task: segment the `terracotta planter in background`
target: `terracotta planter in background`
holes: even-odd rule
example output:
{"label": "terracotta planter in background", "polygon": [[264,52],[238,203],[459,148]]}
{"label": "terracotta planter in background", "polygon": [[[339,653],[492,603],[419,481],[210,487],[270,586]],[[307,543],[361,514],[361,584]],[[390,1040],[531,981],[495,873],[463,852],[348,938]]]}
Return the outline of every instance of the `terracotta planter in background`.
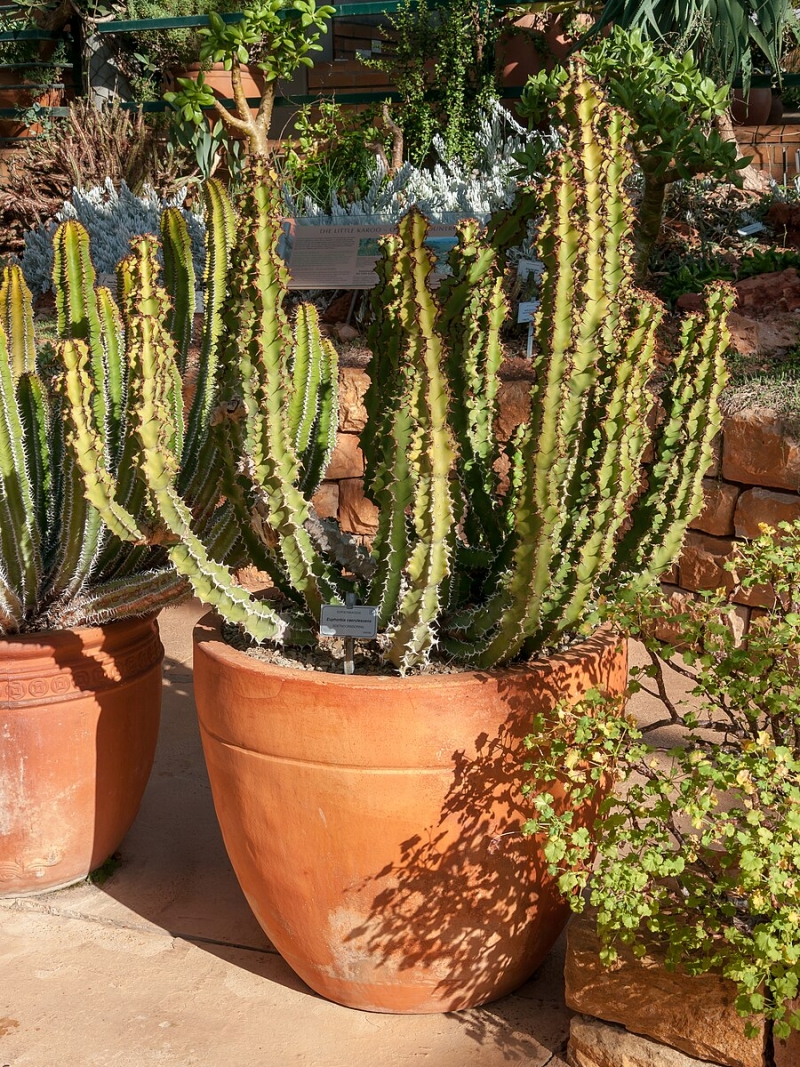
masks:
{"label": "terracotta planter in background", "polygon": [[501,85],[505,87],[517,87],[524,86],[530,76],[553,66],[554,57],[564,58],[570,45],[564,35],[561,20],[557,20],[544,35],[546,48],[544,52],[537,47],[527,31],[531,31],[540,21],[539,15],[525,14],[514,20],[511,29],[503,31],[500,35],[497,46],[499,76]]}
{"label": "terracotta planter in background", "polygon": [[[203,70],[205,84],[220,101],[233,100],[233,94],[230,71],[225,70],[222,62]],[[255,98],[260,99],[265,84],[264,75],[257,67],[241,67],[243,88],[248,99]],[[200,63],[190,64],[186,70],[173,73],[165,79],[165,90],[177,90],[177,77],[191,78],[196,81],[202,69]],[[209,117],[213,124],[217,118],[216,112],[209,112]],[[258,107],[250,107],[254,115],[257,111]]]}
{"label": "terracotta planter in background", "polygon": [[116,850],[136,816],[152,765],[160,716],[162,647],[154,617],[118,622],[101,627],[38,633],[0,640],[0,896],[19,895],[61,887],[84,878]]}
{"label": "terracotta planter in background", "polygon": [[[27,81],[21,70],[15,69],[0,70],[0,109],[18,108],[23,111],[36,104],[46,107],[59,106],[62,102],[64,94],[62,89],[49,88],[31,85],[31,88],[18,88]],[[19,118],[0,118],[0,138],[23,138],[41,132],[41,125],[37,123],[29,126]]]}
{"label": "terracotta planter in background", "polygon": [[741,90],[734,90],[731,102],[731,113],[735,124],[742,125],[762,125],[768,122],[773,105],[773,96],[771,88],[751,88],[746,98]]}
{"label": "terracotta planter in background", "polygon": [[534,973],[559,935],[570,912],[546,871],[540,842],[519,832],[531,804],[521,794],[524,735],[531,732],[531,716],[565,698],[574,701],[592,686],[620,693],[627,677],[625,644],[606,633],[531,667],[413,678],[349,677],[273,667],[234,650],[222,641],[218,621],[210,614],[195,628],[195,693],[212,793],[229,856],[250,906],[273,944],[302,979],[324,997],[361,1010],[414,1013],[444,1012],[474,1006],[510,993]]}

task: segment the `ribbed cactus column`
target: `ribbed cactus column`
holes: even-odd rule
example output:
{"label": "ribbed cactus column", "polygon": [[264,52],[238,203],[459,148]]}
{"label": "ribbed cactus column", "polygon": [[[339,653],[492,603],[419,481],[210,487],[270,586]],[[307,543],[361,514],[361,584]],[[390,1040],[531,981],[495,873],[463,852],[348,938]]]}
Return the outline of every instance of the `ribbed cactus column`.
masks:
{"label": "ribbed cactus column", "polygon": [[[178,212],[166,212],[162,223],[163,283],[159,278],[156,239],[139,238],[119,272],[120,311],[107,291],[95,288],[85,235],[75,223],[63,226],[55,240],[62,361],[52,453],[6,491],[1,506],[23,515],[47,511],[48,487],[71,536],[46,540],[47,595],[54,608],[69,599],[77,574],[99,583],[90,596],[92,611],[111,606],[135,577],[137,605],[148,595],[142,567],[158,575],[156,598],[183,581],[259,640],[313,642],[321,608],[353,591],[376,609],[387,659],[403,672],[421,668],[435,650],[485,668],[536,652],[578,628],[596,596],[612,581],[648,581],[670,564],[701,501],[701,483],[716,430],[730,296],[721,286],[709,291],[704,314],[686,318],[677,356],[660,391],[666,417],[650,430],[656,335],[663,309],[632,283],[632,212],[624,187],[630,172],[626,120],[577,69],[559,101],[565,140],[543,187],[521,188],[515,206],[485,227],[466,219],[450,257],[451,276],[434,292],[427,221],[413,208],[386,243],[372,302],[367,426],[362,435],[366,491],[380,511],[370,558],[341,532],[317,519],[310,502],[336,444],[338,364],[311,305],[300,306],[292,320],[284,306],[289,278],[280,255],[281,207],[278,179],[262,161],[254,164],[236,211],[216,182],[207,184],[206,312],[194,393],[184,412],[182,378],[187,373],[195,283],[185,225]],[[530,216],[538,219],[539,255],[544,264],[530,418],[502,445],[496,427],[502,328],[508,313],[504,275],[509,246],[525,234]],[[48,423],[31,365],[28,317],[11,294],[15,279],[0,292],[0,325],[14,321],[14,341],[7,349],[6,392],[20,378],[21,432],[32,442]],[[16,592],[0,589],[0,609],[10,620],[25,612],[37,565],[35,540],[23,548],[0,529],[17,568]],[[269,573],[284,603],[257,602],[235,584],[229,565],[245,557]],[[22,460],[12,432],[0,460],[10,478]],[[641,461],[650,442],[656,458],[643,482]]]}
{"label": "ribbed cactus column", "polygon": [[612,572],[635,571],[643,582],[657,575],[675,558],[687,520],[699,504],[700,482],[710,460],[709,443],[720,425],[715,400],[725,375],[722,357],[728,342],[723,322],[731,300],[719,289],[709,297],[706,325],[697,317],[684,328],[683,349],[672,370],[679,387],[669,391],[670,423],[656,434],[666,458],[654,468],[648,493],[639,500],[642,458],[648,441],[647,418],[654,401],[647,384],[655,367],[655,333],[663,311],[633,284],[631,261],[632,212],[623,186],[630,170],[624,115],[609,107],[591,81],[576,79],[571,82],[559,105],[568,132],[563,151],[541,194],[544,213],[539,235],[539,256],[546,265],[536,326],[537,350],[531,419],[513,444],[509,522],[510,538],[486,576],[484,603],[445,620],[444,650],[484,666],[511,660],[523,650],[530,654],[581,622],[588,601]]}

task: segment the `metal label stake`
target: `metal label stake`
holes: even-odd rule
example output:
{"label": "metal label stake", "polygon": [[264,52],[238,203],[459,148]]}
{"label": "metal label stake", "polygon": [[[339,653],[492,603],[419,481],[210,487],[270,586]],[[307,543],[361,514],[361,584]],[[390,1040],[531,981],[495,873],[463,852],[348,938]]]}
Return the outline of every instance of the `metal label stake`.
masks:
{"label": "metal label stake", "polygon": [[355,639],[370,640],[377,636],[377,608],[372,606],[358,606],[355,593],[346,593],[346,605],[323,605],[321,610],[320,625],[321,636],[336,636],[345,638],[345,656],[343,668],[344,674],[351,676],[354,672],[354,657]]}
{"label": "metal label stake", "polygon": [[[355,638],[348,635],[345,639],[345,648],[344,671],[345,676],[354,674],[354,660]],[[346,593],[346,606],[348,610],[352,610],[356,605],[356,597],[354,593]]]}

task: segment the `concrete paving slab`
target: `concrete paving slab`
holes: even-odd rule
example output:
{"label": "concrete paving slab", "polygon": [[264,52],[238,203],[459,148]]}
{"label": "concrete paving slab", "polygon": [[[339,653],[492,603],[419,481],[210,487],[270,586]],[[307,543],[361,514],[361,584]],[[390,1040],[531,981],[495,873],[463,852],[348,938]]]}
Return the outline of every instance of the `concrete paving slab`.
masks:
{"label": "concrete paving slab", "polygon": [[228,861],[214,815],[196,723],[191,682],[191,626],[204,609],[192,602],[161,614],[161,631],[166,650],[163,722],[153,773],[137,820],[120,848],[118,865],[102,885],[86,883],[42,896],[0,901],[0,1067],[308,1067],[494,1067],[517,1063],[532,1067],[562,1067],[570,1015],[563,1002],[563,939],[531,982],[512,995],[481,1009],[439,1016],[386,1016],[354,1011],[327,1002],[308,989],[275,952],[251,914]]}

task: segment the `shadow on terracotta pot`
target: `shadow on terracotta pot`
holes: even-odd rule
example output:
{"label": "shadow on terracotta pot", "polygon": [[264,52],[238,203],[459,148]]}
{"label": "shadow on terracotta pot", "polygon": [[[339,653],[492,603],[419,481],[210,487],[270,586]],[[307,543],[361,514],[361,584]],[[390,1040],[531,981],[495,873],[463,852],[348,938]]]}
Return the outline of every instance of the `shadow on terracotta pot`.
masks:
{"label": "shadow on terracotta pot", "polygon": [[226,645],[212,615],[195,627],[195,683],[202,738],[217,813],[228,852],[253,913],[288,963],[313,988],[335,1002],[363,1010],[413,1014],[461,1010],[505,996],[525,982],[540,965],[560,933],[569,912],[546,868],[540,841],[520,833],[532,801],[522,796],[524,739],[538,711],[548,718],[560,698],[575,702],[591,687],[621,693],[625,676],[625,647],[607,634],[528,667],[417,678],[357,677],[294,671],[254,660]]}
{"label": "shadow on terracotta pot", "polygon": [[[570,910],[548,873],[540,843],[522,833],[521,827],[531,811],[532,797],[522,797],[522,783],[532,776],[523,772],[524,737],[531,732],[531,707],[522,672],[503,671],[504,684],[498,685],[496,674],[476,675],[485,681],[493,701],[498,688],[510,716],[494,736],[484,732],[474,739],[473,752],[453,751],[450,784],[437,822],[402,843],[399,858],[346,892],[348,897],[371,898],[366,921],[341,935],[356,957],[373,957],[377,969],[415,971],[428,986],[431,1003],[484,1004],[517,990],[545,961],[569,918]],[[568,672],[556,667],[538,695],[542,704],[556,703],[569,688]],[[594,807],[580,812],[574,825],[592,825]],[[344,925],[353,918],[350,911],[342,917]]]}

